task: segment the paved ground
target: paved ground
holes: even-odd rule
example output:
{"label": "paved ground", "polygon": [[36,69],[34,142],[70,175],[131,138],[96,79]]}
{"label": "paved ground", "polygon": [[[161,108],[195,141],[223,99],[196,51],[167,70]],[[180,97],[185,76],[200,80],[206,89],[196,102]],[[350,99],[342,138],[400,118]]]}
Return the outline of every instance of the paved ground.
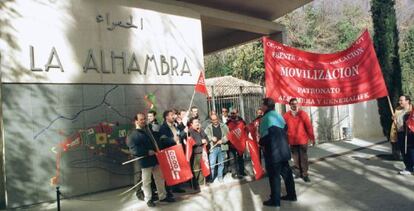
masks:
{"label": "paved ground", "polygon": [[[408,176],[397,175],[398,171],[403,168],[403,163],[385,159],[390,152],[389,144],[380,139],[365,140],[355,139],[353,140],[322,144],[310,149],[310,159],[312,163],[310,169],[311,183],[305,183],[300,179],[295,179],[298,198],[298,202],[282,202],[281,210],[364,210],[414,210],[414,175]],[[167,204],[159,204],[150,210],[189,210],[193,211],[222,210],[236,211],[241,210],[275,210],[261,205],[267,198],[270,191],[267,178],[252,182],[250,178],[239,181],[226,177],[224,184],[213,184],[203,189],[201,193],[193,194],[187,193],[177,197],[178,202]],[[71,199],[62,201],[61,210],[149,210],[145,203],[136,199],[134,193],[118,196],[128,188],[118,190]],[[47,203],[28,208],[32,210],[56,210],[56,204]]]}

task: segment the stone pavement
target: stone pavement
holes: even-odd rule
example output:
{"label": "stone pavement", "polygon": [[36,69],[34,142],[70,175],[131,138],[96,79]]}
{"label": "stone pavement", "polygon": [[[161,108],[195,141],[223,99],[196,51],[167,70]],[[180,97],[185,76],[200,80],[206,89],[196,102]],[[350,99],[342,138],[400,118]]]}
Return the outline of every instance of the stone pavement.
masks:
{"label": "stone pavement", "polygon": [[[306,183],[301,179],[295,179],[298,202],[288,202],[282,201],[281,210],[336,210],[414,210],[414,175],[408,176],[398,175],[398,171],[404,167],[402,161],[393,161],[385,159],[390,152],[389,143],[385,142],[383,138],[378,139],[354,139],[350,141],[344,141],[329,143],[325,143],[309,149],[311,183]],[[262,202],[267,199],[270,191],[267,178],[255,181],[248,177],[242,180],[233,180],[228,174],[224,183],[214,183],[202,189],[200,193],[195,194],[187,193],[180,195],[176,194],[177,202],[168,204],[157,203],[157,207],[149,209],[144,202],[137,200],[133,192],[119,196],[126,188],[80,197],[63,200],[61,204],[62,210],[164,210],[189,210],[193,211],[222,210],[236,211],[241,210],[276,210],[273,208],[263,207]],[[45,203],[27,208],[31,210],[56,210],[56,203]]]}

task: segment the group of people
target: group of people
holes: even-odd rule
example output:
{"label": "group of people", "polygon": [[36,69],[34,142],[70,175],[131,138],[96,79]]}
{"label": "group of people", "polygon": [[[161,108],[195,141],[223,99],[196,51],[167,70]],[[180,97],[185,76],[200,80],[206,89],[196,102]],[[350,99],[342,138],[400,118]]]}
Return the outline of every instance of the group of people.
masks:
{"label": "group of people", "polygon": [[[138,175],[143,184],[137,191],[137,197],[145,201],[149,207],[155,206],[155,201],[168,202],[174,202],[173,192],[181,193],[185,191],[180,184],[172,187],[166,187],[159,165],[155,156],[155,152],[178,144],[182,144],[184,151],[188,135],[195,141],[192,151],[190,162],[193,174],[190,187],[199,192],[200,186],[215,182],[223,182],[224,176],[229,172],[234,179],[242,179],[246,174],[243,154],[239,153],[228,138],[228,133],[241,125],[247,126],[245,121],[240,117],[237,109],[231,109],[230,114],[228,108],[222,108],[220,117],[215,111],[210,112],[208,120],[200,121],[197,107],[192,107],[190,111],[170,109],[163,112],[164,123],[158,124],[155,111],[149,111],[146,115],[140,112],[134,117],[135,129],[128,135],[127,142],[132,155],[141,158],[138,160],[139,168]],[[253,121],[257,127],[257,138],[262,154],[271,189],[270,199],[263,204],[267,206],[280,206],[280,200],[296,201],[296,195],[293,174],[297,177],[301,177],[306,182],[310,182],[308,171],[307,147],[309,142],[314,143],[313,131],[308,114],[298,108],[296,98],[290,101],[290,111],[283,116],[275,111],[275,102],[270,98],[265,98],[261,107],[257,111],[257,118]],[[200,161],[204,147],[207,147],[211,172],[209,177],[205,179],[200,169]],[[280,197],[280,175],[285,180],[287,195]],[[293,173],[288,162],[292,157],[294,161]]]}

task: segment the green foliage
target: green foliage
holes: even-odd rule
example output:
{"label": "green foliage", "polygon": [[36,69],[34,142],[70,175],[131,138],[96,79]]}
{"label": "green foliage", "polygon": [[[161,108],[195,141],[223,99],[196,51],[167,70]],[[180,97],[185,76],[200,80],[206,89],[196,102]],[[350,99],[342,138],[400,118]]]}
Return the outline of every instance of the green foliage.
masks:
{"label": "green foliage", "polygon": [[259,84],[264,85],[264,55],[263,51],[262,42],[256,40],[256,42],[246,45],[240,48],[238,52],[238,56],[234,59],[233,65],[234,71],[232,75],[237,78],[239,78]]}
{"label": "green foliage", "polygon": [[414,93],[414,27],[413,25],[404,38],[402,42],[402,45],[400,53],[400,57],[402,72],[402,85],[403,93],[409,95],[413,97]]}
{"label": "green foliage", "polygon": [[[395,2],[392,0],[372,0],[371,5],[371,9],[374,28],[374,44],[376,52],[383,74],[388,90],[391,101],[394,105],[397,103],[398,98],[402,93],[402,86],[401,69],[399,61],[398,46],[398,33],[394,6]],[[391,125],[391,112],[386,98],[378,99],[380,119],[384,134],[388,137]]]}
{"label": "green foliage", "polygon": [[205,57],[206,78],[222,76],[229,75],[258,84],[264,84],[264,66],[263,49],[261,41],[256,41],[238,47],[213,54]]}

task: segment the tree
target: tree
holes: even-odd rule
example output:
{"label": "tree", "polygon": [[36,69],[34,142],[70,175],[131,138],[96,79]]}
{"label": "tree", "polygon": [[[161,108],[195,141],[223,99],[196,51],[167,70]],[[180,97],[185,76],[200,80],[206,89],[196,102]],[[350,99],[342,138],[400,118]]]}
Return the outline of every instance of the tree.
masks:
{"label": "tree", "polygon": [[404,94],[409,94],[407,95],[413,96],[414,92],[414,26],[411,27],[411,28],[405,36],[402,42],[402,46],[400,56],[401,63],[402,69],[402,89]]}
{"label": "tree", "polygon": [[[381,67],[385,82],[387,86],[390,98],[392,103],[395,104],[402,93],[401,74],[401,70],[398,51],[398,35],[396,17],[394,6],[395,4],[394,0],[372,0],[371,8],[374,30],[374,44],[376,53]],[[390,108],[386,98],[377,99],[379,110],[380,120],[383,130],[383,134],[389,137],[392,117]]]}

